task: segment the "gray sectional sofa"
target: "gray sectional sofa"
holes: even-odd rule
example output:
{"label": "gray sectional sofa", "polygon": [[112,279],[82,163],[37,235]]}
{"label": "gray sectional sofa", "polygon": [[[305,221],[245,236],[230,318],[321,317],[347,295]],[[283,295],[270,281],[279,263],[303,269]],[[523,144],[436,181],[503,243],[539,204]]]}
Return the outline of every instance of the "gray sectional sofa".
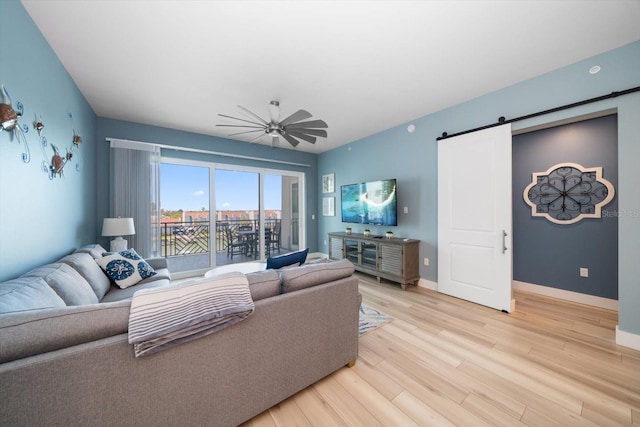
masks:
{"label": "gray sectional sofa", "polygon": [[102,256],[102,248],[93,246],[81,249],[55,263],[35,269],[17,279],[0,284],[0,426],[64,425],[69,426],[170,426],[174,425],[231,426],[240,424],[338,369],[355,361],[358,353],[358,280],[350,263],[343,261],[309,264],[279,271],[267,270],[246,275],[255,309],[252,315],[236,324],[196,340],[147,356],[136,358],[127,336],[131,297],[138,289],[172,285],[169,272],[161,260],[147,260],[159,274],[130,288],[120,289],[105,281],[87,260]]}

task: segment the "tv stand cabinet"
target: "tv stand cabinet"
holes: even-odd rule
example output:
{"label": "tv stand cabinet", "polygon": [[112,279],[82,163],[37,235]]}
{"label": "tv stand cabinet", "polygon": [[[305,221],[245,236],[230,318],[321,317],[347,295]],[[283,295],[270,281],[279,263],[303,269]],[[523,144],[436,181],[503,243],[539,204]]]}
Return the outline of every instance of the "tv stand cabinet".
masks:
{"label": "tv stand cabinet", "polygon": [[365,238],[364,234],[340,232],[329,233],[329,258],[337,260],[342,259],[347,259],[353,263],[357,271],[377,276],[378,283],[383,278],[391,281],[398,282],[404,291],[407,284],[416,284],[419,279],[419,240],[412,239],[396,238],[389,239],[371,235]]}

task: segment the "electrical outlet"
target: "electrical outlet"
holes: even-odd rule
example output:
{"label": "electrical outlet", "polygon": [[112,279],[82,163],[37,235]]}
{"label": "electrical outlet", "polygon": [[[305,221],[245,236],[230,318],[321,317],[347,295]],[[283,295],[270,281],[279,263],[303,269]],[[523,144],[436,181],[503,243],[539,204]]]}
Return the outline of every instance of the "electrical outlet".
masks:
{"label": "electrical outlet", "polygon": [[589,273],[588,268],[580,268],[579,273],[580,273],[580,277],[585,277],[585,278],[589,277]]}
{"label": "electrical outlet", "polygon": [[429,258],[427,258],[425,257],[423,261],[424,266],[429,266]]}
{"label": "electrical outlet", "polygon": [[312,220],[315,220],[315,214],[312,214]]}
{"label": "electrical outlet", "polygon": [[409,210],[407,206],[405,206],[404,209],[404,214],[408,214],[409,212]]}

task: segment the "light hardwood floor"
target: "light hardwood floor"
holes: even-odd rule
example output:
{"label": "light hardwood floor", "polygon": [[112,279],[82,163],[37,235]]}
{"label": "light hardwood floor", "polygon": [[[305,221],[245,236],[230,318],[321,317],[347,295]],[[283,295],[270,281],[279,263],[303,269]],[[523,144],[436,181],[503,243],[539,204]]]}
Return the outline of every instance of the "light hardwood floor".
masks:
{"label": "light hardwood floor", "polygon": [[498,425],[511,426],[640,426],[640,352],[615,345],[616,312],[522,292],[515,292],[516,308],[515,313],[507,314],[421,288],[409,287],[404,291],[391,283],[378,284],[374,277],[358,274],[364,303],[394,317],[393,321],[361,337],[357,362],[353,368],[343,368],[247,422],[245,426],[390,426],[439,425],[476,426]]}

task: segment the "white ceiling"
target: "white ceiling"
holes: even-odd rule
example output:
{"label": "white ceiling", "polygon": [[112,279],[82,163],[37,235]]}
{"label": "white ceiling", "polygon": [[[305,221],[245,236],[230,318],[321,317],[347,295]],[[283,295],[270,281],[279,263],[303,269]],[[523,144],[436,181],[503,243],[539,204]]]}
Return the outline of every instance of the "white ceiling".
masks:
{"label": "white ceiling", "polygon": [[[296,150],[319,153],[473,98],[640,39],[640,0],[366,1],[326,1],[62,0],[21,0],[27,10],[98,116],[224,137],[233,131],[215,124],[230,123],[217,113],[242,117],[238,104],[267,119],[270,100],[280,101],[281,119],[301,108],[328,123],[329,136],[313,145],[302,141]],[[292,148],[284,140],[279,144],[284,148]],[[259,142],[271,144],[266,136]]]}

